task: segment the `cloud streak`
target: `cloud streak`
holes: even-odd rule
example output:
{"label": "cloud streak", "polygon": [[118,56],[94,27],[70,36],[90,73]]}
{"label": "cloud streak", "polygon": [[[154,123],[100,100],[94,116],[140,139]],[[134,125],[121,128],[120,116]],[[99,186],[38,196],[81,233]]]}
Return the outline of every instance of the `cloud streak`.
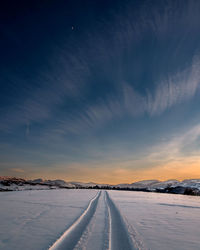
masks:
{"label": "cloud streak", "polygon": [[31,80],[25,77],[26,73],[22,67],[19,71],[20,78],[17,73],[10,73],[7,71],[4,72],[5,80],[13,82],[13,88],[17,88],[21,85],[25,87],[20,87],[20,91],[24,94],[23,98],[18,98],[18,99],[14,106],[10,106],[6,108],[7,112],[0,115],[0,130],[10,132],[14,129],[32,122],[40,123],[51,118],[55,115],[55,111],[67,101],[82,96],[85,79],[89,73],[89,68],[85,59],[77,52],[74,56],[72,52],[67,53],[66,51],[56,48],[55,56],[51,58],[47,65],[43,66],[43,69],[38,72]]}
{"label": "cloud streak", "polygon": [[[56,117],[56,113],[60,106],[69,101],[78,95],[78,100],[83,99],[84,94],[90,86],[87,78],[93,74],[92,70],[94,65],[98,66],[98,71],[102,70],[105,73],[111,75],[109,80],[116,81],[114,85],[116,94],[109,96],[105,93],[98,102],[83,104],[79,114],[75,113],[74,117],[67,119],[64,118],[61,122],[66,129],[75,133],[80,130],[102,125],[116,117],[121,117],[125,114],[136,117],[146,113],[152,116],[160,114],[175,105],[193,97],[197,91],[199,82],[199,57],[194,57],[191,67],[177,73],[169,76],[156,83],[154,92],[146,88],[146,93],[141,94],[137,89],[134,82],[127,82],[124,78],[124,54],[128,54],[133,55],[129,52],[137,50],[138,42],[141,42],[149,32],[157,37],[159,41],[164,37],[170,35],[175,23],[178,28],[184,29],[186,20],[190,27],[198,28],[194,25],[198,17],[198,10],[199,3],[196,1],[186,1],[184,5],[178,1],[170,1],[167,5],[164,1],[161,5],[162,14],[157,7],[153,7],[153,12],[149,12],[148,3],[141,4],[136,13],[131,3],[119,10],[115,10],[109,19],[105,14],[105,20],[100,20],[98,24],[99,29],[97,34],[96,29],[86,32],[83,36],[84,44],[77,41],[74,44],[71,39],[66,45],[60,46],[55,46],[54,54],[36,76],[33,82],[36,87],[31,88],[26,96],[23,100],[18,101],[14,107],[8,107],[6,114],[1,115],[0,120],[0,130],[5,131],[12,131],[13,128],[23,126],[28,123],[37,122],[41,123],[49,119]],[[27,82],[31,79],[22,79],[12,76],[12,81],[23,82]],[[6,75],[10,78],[8,71]],[[179,40],[178,45],[173,47],[180,46]],[[73,44],[73,49],[69,46]]]}
{"label": "cloud streak", "polygon": [[156,87],[153,93],[148,90],[144,96],[138,92],[130,85],[123,82],[117,90],[115,95],[110,95],[95,104],[84,107],[81,112],[70,118],[66,118],[60,121],[57,128],[64,133],[68,133],[69,132],[77,134],[81,133],[84,131],[89,131],[100,128],[109,122],[115,119],[119,119],[125,116],[129,116],[135,118],[146,113],[150,116],[157,116],[176,105],[180,104],[193,98],[199,89],[200,79],[200,62],[199,57],[194,57],[192,65],[184,70],[173,75],[169,75],[167,79],[163,79],[161,82],[155,83]]}
{"label": "cloud streak", "polygon": [[192,65],[188,68],[181,72],[179,72],[174,75],[168,77],[168,79],[165,79],[159,83],[158,82],[154,95],[148,94],[148,98],[147,109],[151,116],[152,115],[159,114],[163,112],[173,106],[177,104],[187,100],[193,97],[196,93],[199,87],[200,81],[200,62],[199,57],[194,57]]}

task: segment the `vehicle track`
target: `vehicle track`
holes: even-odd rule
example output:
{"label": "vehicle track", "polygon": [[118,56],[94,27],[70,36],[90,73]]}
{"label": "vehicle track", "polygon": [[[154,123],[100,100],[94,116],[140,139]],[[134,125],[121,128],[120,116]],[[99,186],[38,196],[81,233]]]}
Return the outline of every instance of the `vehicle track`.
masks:
{"label": "vehicle track", "polygon": [[63,234],[48,250],[69,250],[73,249],[78,250],[132,250],[136,249],[127,229],[126,225],[118,209],[115,204],[110,197],[107,191],[101,191],[90,201],[88,206],[81,216],[66,230]]}
{"label": "vehicle track", "polygon": [[81,216],[66,230],[63,234],[49,249],[50,250],[69,250],[74,249],[75,245],[76,245],[91,219],[96,210],[98,200],[101,194],[101,190],[100,192],[98,192],[96,196],[90,201],[88,206]]}
{"label": "vehicle track", "polygon": [[134,246],[132,241],[130,237],[127,229],[123,219],[119,211],[107,192],[106,193],[106,201],[108,206],[109,216],[110,231],[109,234],[109,250],[132,250],[136,249]]}
{"label": "vehicle track", "polygon": [[105,250],[110,248],[108,248],[109,242],[109,236],[108,211],[106,201],[105,203],[106,196],[105,192],[102,192],[100,198],[99,196],[98,204],[96,208],[96,210],[90,222],[86,228],[84,232],[79,241],[75,247],[74,250],[87,250],[91,249],[100,250]]}

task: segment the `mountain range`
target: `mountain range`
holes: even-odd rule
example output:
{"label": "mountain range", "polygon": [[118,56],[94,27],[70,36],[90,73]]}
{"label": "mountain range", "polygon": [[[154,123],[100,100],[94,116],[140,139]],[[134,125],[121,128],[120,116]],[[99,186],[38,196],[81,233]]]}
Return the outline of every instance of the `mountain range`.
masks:
{"label": "mountain range", "polygon": [[81,182],[67,182],[63,180],[46,180],[42,179],[26,180],[21,178],[11,177],[0,177],[0,191],[14,191],[29,190],[52,189],[66,188],[69,189],[81,189],[85,188],[94,189],[108,189],[119,190],[142,191],[150,192],[169,193],[185,194],[196,195],[200,195],[200,179],[188,179],[180,181],[173,179],[164,181],[154,180],[145,180],[131,183],[131,184],[126,183],[114,185],[106,184],[100,184],[92,182],[87,183]]}

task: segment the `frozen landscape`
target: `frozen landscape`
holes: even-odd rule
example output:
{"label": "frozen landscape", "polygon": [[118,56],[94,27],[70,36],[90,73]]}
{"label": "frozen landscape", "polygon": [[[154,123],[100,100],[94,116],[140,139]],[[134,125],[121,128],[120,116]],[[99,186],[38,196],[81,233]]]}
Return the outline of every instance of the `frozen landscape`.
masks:
{"label": "frozen landscape", "polygon": [[200,245],[200,205],[198,196],[188,196],[168,194],[105,190],[56,189],[58,190],[32,190],[20,192],[0,192],[1,203],[0,210],[0,249],[10,250],[11,249],[42,249],[48,249],[52,250],[61,249],[85,249],[90,250],[107,249],[111,250],[138,249],[199,249]]}
{"label": "frozen landscape", "polygon": [[131,183],[131,184],[126,183],[114,185],[104,184],[100,184],[92,182],[87,183],[81,182],[67,182],[63,180],[45,180],[41,179],[29,180],[13,177],[6,177],[0,176],[0,191],[14,191],[33,190],[37,190],[62,189],[98,189],[121,190],[140,191],[151,192],[166,193],[170,193],[190,195],[196,195],[200,196],[200,179],[188,179],[180,181],[174,179],[165,181],[153,180],[145,180]]}
{"label": "frozen landscape", "polygon": [[200,250],[200,0],[44,0],[1,1],[0,16],[0,207],[0,250]]}

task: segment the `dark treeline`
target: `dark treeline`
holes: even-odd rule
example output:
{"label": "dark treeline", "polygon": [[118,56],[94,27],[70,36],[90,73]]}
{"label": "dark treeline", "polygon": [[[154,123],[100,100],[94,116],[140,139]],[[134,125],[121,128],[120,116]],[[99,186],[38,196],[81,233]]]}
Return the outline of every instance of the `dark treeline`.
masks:
{"label": "dark treeline", "polygon": [[150,192],[163,193],[176,194],[191,195],[200,196],[200,192],[199,189],[195,188],[185,187],[180,186],[174,187],[169,187],[162,189],[155,189],[151,190],[147,188],[132,188],[128,187],[124,188],[112,186],[102,186],[94,185],[96,186],[88,187],[76,187],[76,189],[92,189],[109,190],[113,190],[130,191]]}

